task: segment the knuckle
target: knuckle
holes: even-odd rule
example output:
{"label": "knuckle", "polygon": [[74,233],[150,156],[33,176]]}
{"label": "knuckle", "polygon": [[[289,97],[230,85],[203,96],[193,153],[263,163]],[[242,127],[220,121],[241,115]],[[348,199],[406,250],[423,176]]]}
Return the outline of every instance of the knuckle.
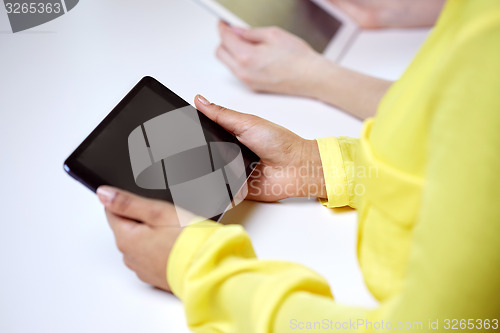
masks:
{"label": "knuckle", "polygon": [[253,63],[253,58],[250,54],[246,53],[239,55],[238,60],[238,61],[242,66],[247,67],[251,66]]}
{"label": "knuckle", "polygon": [[281,32],[281,29],[275,26],[271,27],[270,27],[268,32],[270,37],[276,37],[280,36]]}
{"label": "knuckle", "polygon": [[163,220],[165,216],[165,212],[164,207],[157,206],[155,205],[149,210],[148,215],[150,221],[156,221]]}
{"label": "knuckle", "polygon": [[260,83],[256,81],[253,77],[247,76],[242,78],[241,77],[241,81],[251,90],[255,92],[259,92],[262,88]]}
{"label": "knuckle", "polygon": [[117,237],[116,240],[116,245],[119,251],[124,254],[128,252],[129,248],[128,242],[122,237]]}
{"label": "knuckle", "polygon": [[128,258],[129,257],[125,256],[123,257],[123,261],[126,267],[132,270],[133,270],[132,263]]}
{"label": "knuckle", "polygon": [[145,283],[149,283],[146,277],[139,273],[136,273],[137,278],[141,281]]}
{"label": "knuckle", "polygon": [[220,117],[224,117],[224,115],[228,110],[227,108],[222,106],[216,105],[217,111],[215,114],[215,118],[214,121],[219,124],[220,124]]}
{"label": "knuckle", "polygon": [[247,71],[238,71],[236,74],[240,80],[244,82],[245,84],[249,86],[252,85],[254,80],[253,79],[252,75]]}
{"label": "knuckle", "polygon": [[221,28],[218,29],[219,35],[220,37],[223,42],[226,40],[228,33],[227,34],[227,29]]}
{"label": "knuckle", "polygon": [[251,91],[256,93],[261,92],[262,89],[258,86],[254,84],[250,84],[252,83],[246,85],[248,86],[248,87]]}
{"label": "knuckle", "polygon": [[113,203],[114,207],[119,211],[123,212],[128,210],[131,204],[132,199],[129,195],[122,193],[118,192],[115,197]]}
{"label": "knuckle", "polygon": [[238,78],[243,82],[248,85],[250,82],[251,81],[247,73],[243,72],[242,73],[241,71],[237,73]]}
{"label": "knuckle", "polygon": [[220,44],[216,49],[215,53],[216,57],[220,60],[222,60],[222,47]]}

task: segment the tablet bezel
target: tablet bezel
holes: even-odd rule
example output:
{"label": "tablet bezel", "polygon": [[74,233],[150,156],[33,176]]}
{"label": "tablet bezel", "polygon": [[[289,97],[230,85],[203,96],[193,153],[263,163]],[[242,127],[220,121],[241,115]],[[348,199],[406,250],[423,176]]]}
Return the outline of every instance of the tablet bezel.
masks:
{"label": "tablet bezel", "polygon": [[[120,113],[140,91],[143,87],[147,87],[165,97],[176,109],[189,105],[191,105],[151,76],[144,76],[131,90],[96,127],[64,162],[63,167],[66,172],[72,177],[95,193],[100,185],[113,185],[108,183],[96,173],[89,169],[78,160],[79,157]],[[245,171],[247,176],[247,180],[259,161],[258,156],[240,143],[242,148],[248,150],[254,158],[245,167]],[[200,117],[206,117],[202,113],[198,111]],[[216,217],[219,221],[223,214]],[[240,186],[243,187],[244,183]]]}
{"label": "tablet bezel", "polygon": [[342,26],[340,30],[330,42],[323,53],[325,55],[337,61],[341,61],[345,54],[354,42],[361,30],[358,24],[349,16],[339,9],[333,4],[327,0],[310,0],[317,4],[330,14],[342,22]]}

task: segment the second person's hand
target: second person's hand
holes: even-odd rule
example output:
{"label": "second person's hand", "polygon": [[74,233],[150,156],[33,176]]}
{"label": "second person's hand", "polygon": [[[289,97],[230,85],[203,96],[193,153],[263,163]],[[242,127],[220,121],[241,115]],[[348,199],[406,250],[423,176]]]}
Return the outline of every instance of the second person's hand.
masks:
{"label": "second person's hand", "polygon": [[325,64],[325,59],[301,39],[281,29],[274,27],[250,29],[244,29],[237,27],[232,27],[221,21],[219,27],[221,42],[216,52],[217,57],[247,86],[254,91],[303,96],[304,97],[313,97],[318,75]]}
{"label": "second person's hand", "polygon": [[197,109],[231,133],[242,143],[258,155],[261,159],[249,182],[247,199],[270,202],[292,197],[326,197],[326,190],[318,146],[315,140],[306,140],[283,127],[256,116],[235,111],[210,103],[203,97],[199,95],[194,99]]}

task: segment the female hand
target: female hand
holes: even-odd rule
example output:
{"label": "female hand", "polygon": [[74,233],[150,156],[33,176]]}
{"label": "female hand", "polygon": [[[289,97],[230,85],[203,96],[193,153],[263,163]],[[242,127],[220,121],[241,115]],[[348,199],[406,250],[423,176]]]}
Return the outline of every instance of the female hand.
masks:
{"label": "female hand", "polygon": [[196,108],[231,133],[236,136],[239,141],[250,149],[262,159],[253,174],[248,184],[249,192],[247,198],[252,200],[265,201],[271,202],[291,197],[305,196],[316,197],[326,197],[326,192],[321,161],[317,144],[315,140],[306,140],[286,129],[276,124],[256,116],[237,112],[211,103],[199,95],[195,99]]}
{"label": "female hand", "polygon": [[219,22],[219,31],[221,38],[221,43],[217,49],[216,54],[219,59],[230,68],[233,73],[251,89],[257,92],[265,92],[312,97],[315,84],[322,67],[326,61],[321,55],[317,53],[305,42],[299,38],[281,29],[275,27],[252,29],[245,29],[229,26],[223,22]]}
{"label": "female hand", "polygon": [[174,243],[182,230],[180,221],[193,221],[197,216],[164,201],[147,199],[119,189],[107,186],[102,186],[97,189],[97,194],[105,209],[107,219],[115,236],[117,247],[123,254],[123,259],[126,266],[136,273],[139,279],[158,288],[168,291],[170,290],[166,275],[167,262]]}
{"label": "female hand", "polygon": [[353,18],[363,29],[392,28],[429,27],[434,25],[446,0],[379,0],[375,1],[371,0],[328,0],[333,4]]}

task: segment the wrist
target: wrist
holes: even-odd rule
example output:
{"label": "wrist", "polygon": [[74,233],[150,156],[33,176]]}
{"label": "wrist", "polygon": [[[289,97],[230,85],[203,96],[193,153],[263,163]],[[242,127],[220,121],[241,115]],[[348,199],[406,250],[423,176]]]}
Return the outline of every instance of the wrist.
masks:
{"label": "wrist", "polygon": [[320,55],[311,60],[307,73],[303,82],[304,89],[302,94],[306,97],[324,102],[329,103],[330,95],[331,91],[330,87],[336,71],[337,71],[340,66]]}
{"label": "wrist", "polygon": [[319,74],[314,91],[315,93],[314,98],[323,102],[334,106],[360,119],[364,119],[374,115],[378,107],[380,101],[390,87],[392,82],[369,76],[341,66],[335,63],[325,60],[327,64],[323,66],[323,71]]}
{"label": "wrist", "polygon": [[322,164],[318,146],[316,140],[304,140],[302,148],[300,166],[298,167],[297,178],[298,190],[295,196],[298,197],[313,197],[326,198],[327,196],[325,183]]}
{"label": "wrist", "polygon": [[338,99],[339,92],[342,92],[343,86],[339,85],[340,82],[344,81],[345,75],[345,69],[341,66],[327,59],[322,59],[316,66],[316,74],[310,85],[310,98],[332,105],[337,106],[342,102]]}

